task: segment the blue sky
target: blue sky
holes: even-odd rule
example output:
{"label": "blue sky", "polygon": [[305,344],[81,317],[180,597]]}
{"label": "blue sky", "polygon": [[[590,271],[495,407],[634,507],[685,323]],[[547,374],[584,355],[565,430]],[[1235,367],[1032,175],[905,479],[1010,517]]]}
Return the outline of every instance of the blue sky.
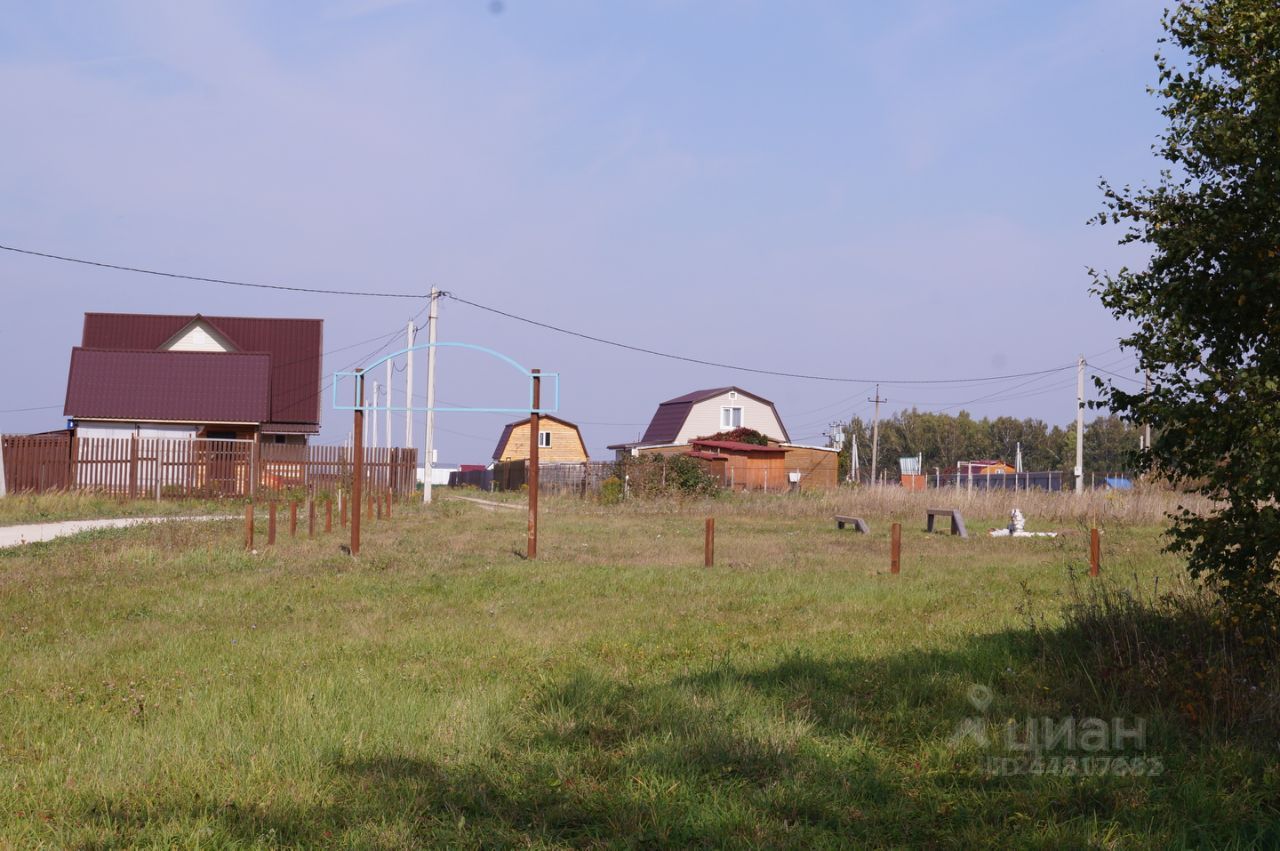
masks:
{"label": "blue sky", "polygon": [[[1132,358],[1115,349],[1119,328],[1089,294],[1086,268],[1142,263],[1141,248],[1116,248],[1117,231],[1085,224],[1099,208],[1098,178],[1135,183],[1157,174],[1149,146],[1161,128],[1150,86],[1162,4],[1140,0],[1061,2],[583,2],[579,0],[412,2],[346,0],[327,3],[0,3],[0,89],[6,93],[6,132],[0,135],[0,243],[189,274],[316,287],[424,292],[433,284],[483,304],[592,334],[709,360],[783,371],[874,379],[935,379],[1006,374],[1070,364],[1082,352],[1104,368],[1131,375]],[[3,407],[55,408],[0,414],[0,432],[59,428],[69,353],[88,310],[323,317],[329,373],[376,346],[347,346],[401,328],[420,304],[238,290],[96,270],[0,252],[0,354],[16,375]],[[830,419],[867,414],[867,385],[758,376],[648,357],[548,332],[444,301],[440,339],[480,343],[562,376],[562,414],[581,423],[590,451],[637,436],[659,401],[695,389],[735,383],[774,400],[796,439],[817,442]],[[884,384],[889,406],[1031,416],[1064,424],[1074,417],[1074,373],[1063,372],[1027,383],[1025,378],[970,386]],[[449,402],[504,407],[523,398],[517,382],[486,364],[451,351],[440,359],[440,396]],[[440,459],[474,463],[488,458],[504,416],[441,415]],[[344,439],[349,415],[326,410],[324,440]]]}

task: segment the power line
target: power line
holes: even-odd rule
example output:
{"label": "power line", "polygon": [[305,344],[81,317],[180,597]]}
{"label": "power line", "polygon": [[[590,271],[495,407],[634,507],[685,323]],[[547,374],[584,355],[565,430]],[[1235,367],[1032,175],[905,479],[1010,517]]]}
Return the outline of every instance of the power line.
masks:
{"label": "power line", "polygon": [[694,364],[749,373],[789,378],[846,383],[871,384],[877,383],[898,385],[907,384],[950,384],[977,383],[1012,379],[1049,374],[1075,368],[1075,363],[1049,369],[1002,375],[967,378],[939,379],[881,379],[829,376],[762,369],[706,360],[637,346],[584,333],[532,319],[462,298],[446,290],[441,295],[474,308],[555,332],[631,351]]}
{"label": "power line", "polygon": [[169,272],[115,264],[43,252],[0,244],[0,249],[19,254],[77,264],[172,279],[239,287],[316,294],[378,298],[415,299],[428,298],[425,293],[402,293],[374,292],[313,288],[241,281]]}
{"label": "power line", "polygon": [[48,405],[44,406],[39,406],[0,410],[0,414],[25,412],[56,409],[62,407],[62,405]]}

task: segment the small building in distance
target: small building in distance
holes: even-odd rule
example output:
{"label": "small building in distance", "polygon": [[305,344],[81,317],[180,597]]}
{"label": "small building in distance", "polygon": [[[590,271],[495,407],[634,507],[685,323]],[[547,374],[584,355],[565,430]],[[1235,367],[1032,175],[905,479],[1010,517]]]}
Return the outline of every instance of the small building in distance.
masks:
{"label": "small building in distance", "polygon": [[[572,463],[583,463],[590,460],[578,427],[572,423],[554,416],[544,414],[540,416],[539,429],[539,464]],[[494,462],[500,462],[530,459],[530,417],[506,425],[499,439],[492,456]]]}
{"label": "small building in distance", "polygon": [[1014,467],[998,459],[982,459],[977,460],[958,462],[955,472],[963,477],[1012,474],[1016,472]]}

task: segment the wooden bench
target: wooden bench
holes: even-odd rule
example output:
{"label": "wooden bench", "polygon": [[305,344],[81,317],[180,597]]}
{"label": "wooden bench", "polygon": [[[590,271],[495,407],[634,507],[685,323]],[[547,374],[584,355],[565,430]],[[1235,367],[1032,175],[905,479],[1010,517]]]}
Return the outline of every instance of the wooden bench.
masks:
{"label": "wooden bench", "polygon": [[853,526],[855,530],[863,534],[869,534],[869,527],[863,518],[849,515],[835,515],[834,518],[838,529],[843,530],[847,524]]}
{"label": "wooden bench", "polygon": [[951,534],[958,535],[965,540],[969,537],[960,510],[952,509],[930,508],[927,511],[927,519],[926,532],[933,532],[935,517],[948,517],[951,522]]}

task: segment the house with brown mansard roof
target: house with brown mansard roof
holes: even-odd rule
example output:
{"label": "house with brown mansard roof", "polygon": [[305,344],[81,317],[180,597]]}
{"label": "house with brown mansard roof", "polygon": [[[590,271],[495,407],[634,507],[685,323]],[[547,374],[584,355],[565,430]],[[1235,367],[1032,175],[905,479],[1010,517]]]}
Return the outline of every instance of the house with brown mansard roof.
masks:
{"label": "house with brown mansard roof", "polygon": [[81,437],[195,437],[219,439],[249,439],[301,445],[320,429],[323,320],[305,319],[99,313],[86,313],[81,345],[72,349],[64,413]]}

